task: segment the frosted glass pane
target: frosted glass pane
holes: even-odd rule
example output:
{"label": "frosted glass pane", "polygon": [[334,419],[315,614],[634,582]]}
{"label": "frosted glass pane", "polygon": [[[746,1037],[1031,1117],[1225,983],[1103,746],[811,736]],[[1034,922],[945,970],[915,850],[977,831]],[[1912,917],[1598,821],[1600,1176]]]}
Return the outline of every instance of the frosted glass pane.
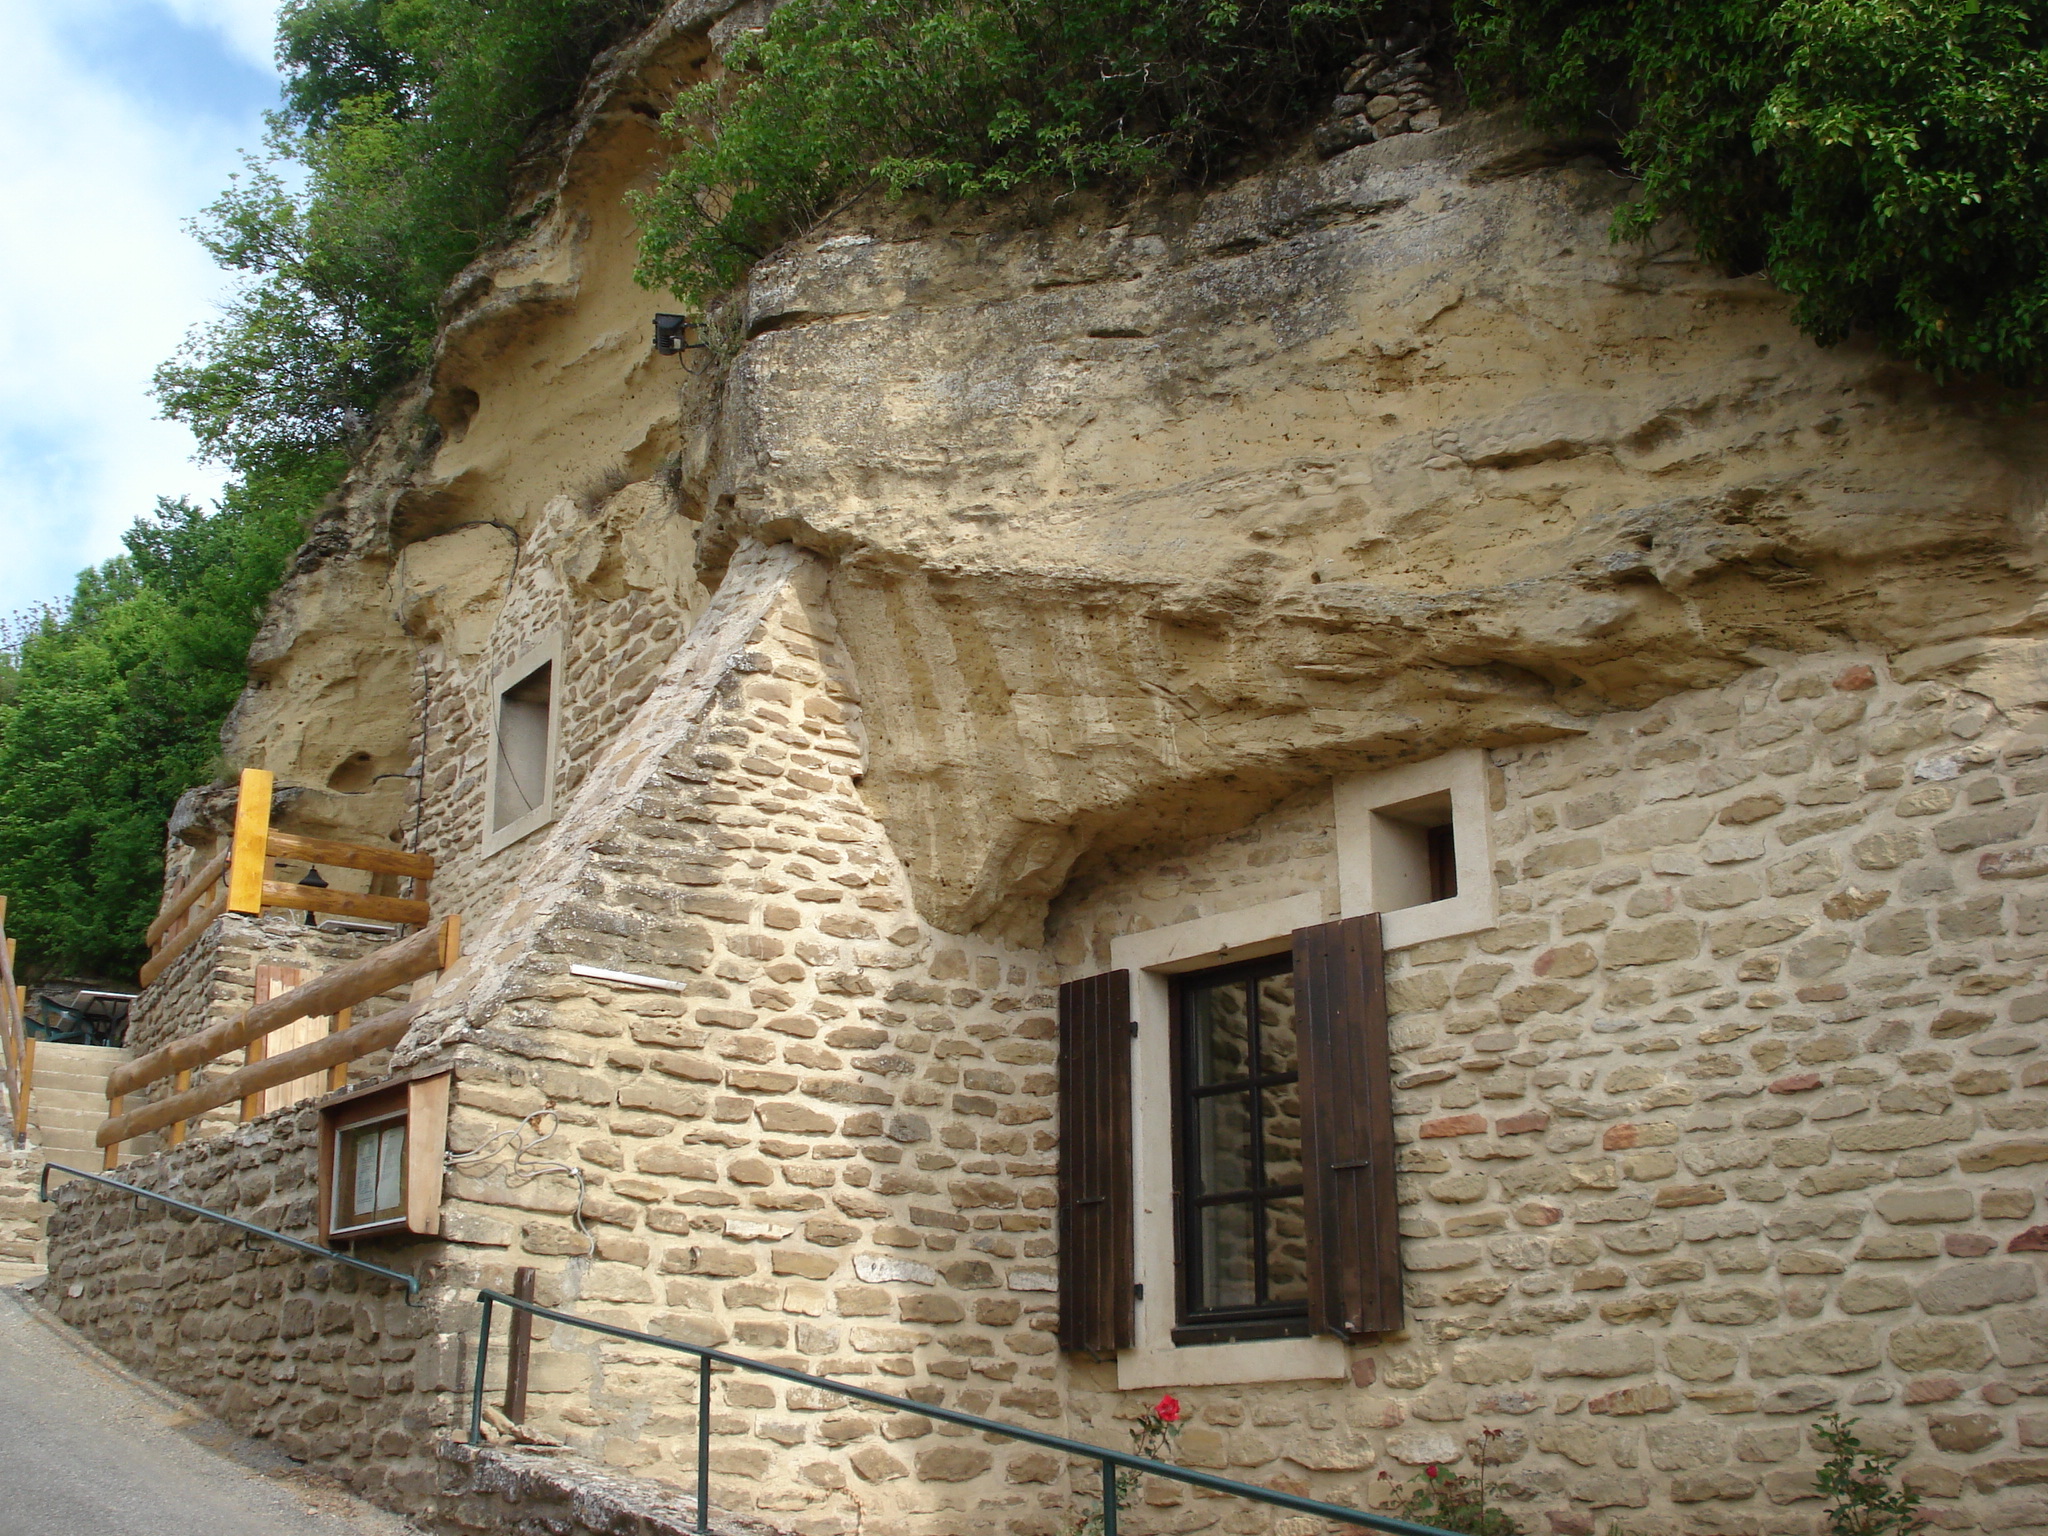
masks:
{"label": "frosted glass pane", "polygon": [[380,1213],[392,1213],[402,1206],[402,1185],[405,1133],[404,1125],[400,1124],[386,1128],[378,1138],[376,1197],[373,1208]]}
{"label": "frosted glass pane", "polygon": [[350,1220],[360,1220],[374,1210],[376,1205],[377,1170],[376,1137],[375,1133],[360,1133],[351,1137],[353,1157],[353,1194],[350,1209]]}

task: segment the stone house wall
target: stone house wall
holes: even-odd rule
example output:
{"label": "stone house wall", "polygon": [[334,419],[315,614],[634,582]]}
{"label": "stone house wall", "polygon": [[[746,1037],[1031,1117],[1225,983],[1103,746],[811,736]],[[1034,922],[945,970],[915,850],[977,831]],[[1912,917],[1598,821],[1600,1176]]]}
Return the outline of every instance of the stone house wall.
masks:
{"label": "stone house wall", "polygon": [[[1342,1500],[1385,1498],[1379,1473],[1465,1458],[1488,1427],[1508,1498],[1567,1534],[1607,1521],[1701,1532],[1808,1528],[1813,1414],[1840,1405],[1907,1464],[1945,1526],[2039,1524],[2027,1399],[2048,1356],[2048,1311],[2037,1305],[2037,1163],[2047,1111],[2031,1075],[2038,811],[2048,749],[1979,695],[1870,656],[1830,652],[1587,724],[1583,736],[1490,752],[1500,925],[1398,953],[1392,972],[1410,1328],[1353,1352],[1350,1381],[1190,1388],[1186,1460]],[[566,895],[452,979],[464,1000],[438,1027],[458,1070],[453,1148],[495,1150],[488,1167],[451,1173],[441,1262],[471,1277],[539,1267],[542,1298],[584,1313],[1111,1444],[1152,1394],[1117,1393],[1111,1368],[1054,1349],[1055,981],[1102,968],[1109,937],[1320,889],[1334,911],[1334,823],[1326,788],[1304,789],[1237,831],[1080,873],[1040,953],[936,932],[914,916],[905,872],[860,793],[859,710],[817,564],[787,555],[753,586],[758,615],[716,668],[679,653],[706,702],[683,727],[657,696],[635,723],[669,722],[662,752],[621,736],[611,749],[638,762],[628,791],[579,810],[603,823]],[[937,1533],[995,1521],[1026,1536],[1062,1528],[1071,1492],[1056,1460],[738,1376],[720,1382],[714,1438],[721,1501],[804,1536],[832,1536],[878,1518]],[[687,1484],[696,1428],[688,1369],[649,1351],[542,1330],[531,1420],[613,1467]],[[68,1285],[147,1252],[113,1212],[87,1253],[83,1228],[59,1228]],[[124,1327],[113,1280],[68,1301],[110,1339]],[[567,974],[574,962],[673,980],[673,988],[612,986]],[[1195,1530],[1211,1513],[1151,1490],[1161,1521]],[[217,1143],[240,1156],[290,1117],[275,1116]]]}
{"label": "stone house wall", "polygon": [[[276,908],[255,917],[234,913],[222,914],[133,1003],[125,1044],[131,1055],[139,1057],[166,1044],[239,1016],[254,1003],[255,973],[259,965],[299,966],[318,974],[362,958],[387,941],[363,934],[325,931],[306,923],[304,913]],[[187,1127],[190,1135],[218,1134],[239,1122],[238,1103],[215,1109]],[[351,1081],[372,1081],[388,1070],[388,1050],[349,1064]],[[238,1050],[195,1072],[194,1082],[230,1072],[244,1064],[246,1051]],[[124,1108],[133,1109],[175,1091],[174,1079],[165,1078],[129,1098]],[[147,1155],[164,1145],[159,1131],[124,1144],[123,1156]]]}
{"label": "stone house wall", "polygon": [[[1949,683],[1903,680],[1878,657],[1831,653],[1759,669],[1732,684],[1592,721],[1580,738],[1493,751],[1499,927],[1402,951],[1390,966],[1410,1328],[1354,1355],[1353,1383],[1194,1390],[1184,1457],[1253,1480],[1288,1477],[1339,1499],[1385,1493],[1374,1472],[1470,1460],[1489,1426],[1506,1494],[1569,1533],[1622,1517],[1630,1529],[1804,1530],[1811,1514],[1812,1416],[1835,1407],[1860,1417],[1864,1437],[1897,1454],[1943,1528],[2019,1529],[2048,1521],[2030,1486],[2048,1474],[2048,1426],[2026,1404],[2048,1388],[2048,1310],[2038,1302],[2048,1066],[2031,1067],[2043,1016],[2040,804],[2048,779],[2048,737]],[[1315,888],[1333,821],[1312,793],[1253,823],[1062,902],[1053,945],[1075,974],[1106,964],[1108,936]],[[1074,1406],[1104,1436],[1124,1404],[1076,1372]]]}

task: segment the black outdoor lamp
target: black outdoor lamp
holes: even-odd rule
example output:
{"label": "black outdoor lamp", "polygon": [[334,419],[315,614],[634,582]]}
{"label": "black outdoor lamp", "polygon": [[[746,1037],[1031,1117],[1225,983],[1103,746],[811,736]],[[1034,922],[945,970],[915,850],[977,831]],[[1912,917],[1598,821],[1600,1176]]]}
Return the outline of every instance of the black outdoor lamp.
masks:
{"label": "black outdoor lamp", "polygon": [[653,316],[653,346],[657,353],[664,355],[677,355],[690,348],[706,346],[702,341],[693,343],[686,340],[686,332],[693,326],[687,315],[658,313]]}
{"label": "black outdoor lamp", "polygon": [[[329,884],[320,874],[316,866],[309,866],[307,872],[298,883],[303,887],[322,889],[328,888]],[[317,915],[309,909],[304,916],[305,925],[314,927],[317,923]]]}

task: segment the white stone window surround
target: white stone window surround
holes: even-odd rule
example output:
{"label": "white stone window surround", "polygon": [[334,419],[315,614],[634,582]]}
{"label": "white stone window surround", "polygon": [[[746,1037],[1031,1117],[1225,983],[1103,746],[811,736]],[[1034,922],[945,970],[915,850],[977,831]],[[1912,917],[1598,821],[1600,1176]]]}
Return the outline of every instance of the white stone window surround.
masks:
{"label": "white stone window surround", "polygon": [[[1482,748],[1453,749],[1428,761],[1337,777],[1333,785],[1336,860],[1341,915],[1348,917],[1383,910],[1383,946],[1390,951],[1494,928],[1498,920],[1486,754]],[[1382,811],[1447,795],[1453,831],[1458,894],[1448,899],[1384,910],[1384,886],[1391,884],[1385,863],[1390,853]]]}
{"label": "white stone window surround", "polygon": [[[555,795],[565,681],[563,673],[564,637],[558,632],[543,637],[493,673],[487,697],[488,734],[481,856],[489,857],[556,819]],[[550,689],[543,764],[543,782],[538,801],[531,810],[499,828],[490,825],[499,801],[499,781],[501,757],[499,736],[504,694],[545,665],[550,667]]]}
{"label": "white stone window surround", "polygon": [[1333,1337],[1305,1337],[1222,1344],[1176,1346],[1172,1339],[1178,1307],[1177,1247],[1173,1201],[1172,1007],[1171,976],[1289,950],[1294,930],[1326,921],[1325,897],[1306,893],[1270,903],[1116,938],[1111,941],[1111,967],[1129,971],[1137,1034],[1133,1046],[1133,1164],[1137,1218],[1135,1280],[1144,1289],[1135,1305],[1137,1348],[1118,1352],[1117,1387],[1122,1390],[1341,1379],[1348,1369],[1347,1347]]}

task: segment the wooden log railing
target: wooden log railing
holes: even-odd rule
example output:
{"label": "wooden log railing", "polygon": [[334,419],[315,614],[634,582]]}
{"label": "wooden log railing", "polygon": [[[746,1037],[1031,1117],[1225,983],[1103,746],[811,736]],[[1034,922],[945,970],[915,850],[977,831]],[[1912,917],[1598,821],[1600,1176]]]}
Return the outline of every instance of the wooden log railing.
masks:
{"label": "wooden log railing", "polygon": [[29,1115],[29,1099],[33,1084],[35,1041],[25,1034],[26,989],[17,986],[14,977],[15,939],[5,936],[6,897],[0,894],[0,1083],[4,1083],[7,1115],[12,1138],[18,1146],[26,1137]]}
{"label": "wooden log railing", "polygon": [[[185,1122],[206,1111],[254,1095],[271,1086],[332,1069],[395,1044],[418,1011],[409,1005],[336,1030],[323,1038],[280,1055],[250,1061],[232,1073],[194,1084],[192,1072],[303,1018],[324,1016],[345,1021],[357,1006],[389,990],[453,965],[460,952],[460,918],[450,914],[406,939],[318,977],[201,1032],[171,1042],[114,1070],[106,1082],[110,1113],[97,1130],[95,1140],[105,1150],[106,1167],[116,1166],[121,1142],[169,1126],[175,1143]],[[166,1078],[176,1079],[172,1095],[124,1112],[125,1097]]]}
{"label": "wooden log railing", "polygon": [[[234,830],[227,846],[173,892],[145,935],[154,952],[139,974],[146,988],[225,911],[257,916],[266,908],[282,908],[421,927],[432,920],[428,894],[435,866],[430,856],[272,831],[269,816],[274,779],[268,771],[251,769],[241,772]],[[410,898],[363,894],[273,880],[268,873],[271,861],[286,860],[409,878],[414,888]]]}

